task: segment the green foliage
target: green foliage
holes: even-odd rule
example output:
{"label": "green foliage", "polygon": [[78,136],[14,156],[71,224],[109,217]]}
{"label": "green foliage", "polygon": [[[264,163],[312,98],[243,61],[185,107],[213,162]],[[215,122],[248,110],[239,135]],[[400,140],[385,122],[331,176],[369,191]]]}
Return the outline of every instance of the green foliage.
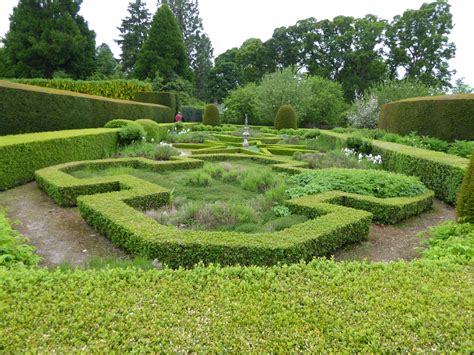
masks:
{"label": "green foliage", "polygon": [[407,10],[400,16],[395,16],[387,28],[386,35],[386,43],[390,50],[388,61],[391,77],[397,77],[399,69],[403,68],[406,77],[418,79],[429,87],[450,87],[449,82],[453,71],[449,70],[448,61],[454,57],[456,48],[454,43],[449,41],[449,35],[453,27],[452,16],[450,9],[450,5],[447,0],[437,0],[429,3],[425,3],[417,10]]}
{"label": "green foliage", "polygon": [[461,187],[457,202],[456,211],[457,218],[459,222],[465,222],[474,223],[474,151],[471,156],[469,165],[465,173]]}
{"label": "green foliage", "polygon": [[[409,353],[416,349],[420,352],[461,353],[472,348],[472,315],[469,311],[472,303],[472,270],[466,267],[452,263],[423,260],[410,262],[375,263],[316,260],[309,263],[269,267],[237,267],[199,266],[192,270],[141,271],[136,268],[55,272],[42,269],[0,271],[2,286],[0,302],[4,307],[0,332],[3,349],[7,353],[28,352],[103,352],[113,348],[120,352],[179,352],[220,353],[230,349],[238,353],[264,352],[365,353]],[[98,323],[103,324],[100,332],[95,329]]]}
{"label": "green foliage", "polygon": [[373,149],[371,141],[366,139],[359,138],[359,137],[352,136],[347,138],[346,142],[346,146],[350,149],[352,149],[359,153],[366,154],[371,154]]}
{"label": "green foliage", "polygon": [[178,111],[177,103],[177,99],[176,94],[169,92],[137,92],[134,97],[135,101],[155,104],[162,105],[170,108],[174,115]]}
{"label": "green foliage", "polygon": [[10,20],[10,28],[4,40],[6,52],[15,77],[22,78],[40,77],[51,78],[56,71],[61,70],[76,78],[85,78],[92,74],[95,68],[94,60],[95,52],[95,33],[89,29],[87,23],[79,13],[82,1],[66,0],[58,2],[52,1],[38,3],[30,0],[21,0],[13,10]]}
{"label": "green foliage", "polygon": [[212,178],[210,174],[204,171],[197,171],[192,174],[189,175],[186,182],[188,185],[201,187],[204,186],[209,186],[212,182]]}
{"label": "green foliage", "polygon": [[163,129],[159,124],[152,120],[148,119],[141,119],[134,121],[138,125],[142,126],[145,131],[146,135],[145,134],[146,141],[151,142],[160,142],[162,135],[162,131]]}
{"label": "green foliage", "polygon": [[8,268],[22,266],[36,266],[40,259],[34,252],[34,248],[28,245],[27,244],[28,240],[15,230],[13,229],[12,224],[6,215],[6,211],[0,209],[0,267],[6,267]]}
{"label": "green foliage", "polygon": [[110,121],[105,124],[104,128],[121,128],[125,126],[132,125],[136,122],[135,121],[124,119],[115,119]]}
{"label": "green foliage", "polygon": [[155,159],[156,144],[144,142],[142,140],[137,143],[119,147],[117,151],[113,156],[118,158],[127,157],[144,157],[150,159]]}
{"label": "green foliage", "polygon": [[131,119],[149,118],[159,122],[173,122],[173,115],[168,108],[121,100],[117,100],[55,90],[8,82],[0,80],[0,95],[2,99],[0,114],[0,134],[10,134],[71,129],[102,127],[109,121],[118,117],[124,117]]}
{"label": "green foliage", "polygon": [[431,259],[438,260],[442,259],[469,264],[474,258],[474,224],[470,223],[464,223],[460,224],[449,221],[434,227],[429,228],[429,234],[430,238],[426,240],[427,248],[423,252],[423,257],[426,259]]}
{"label": "green foliage", "polygon": [[152,89],[150,84],[136,80],[90,80],[86,81],[66,79],[58,79],[16,79],[11,81],[23,84],[32,85],[55,89],[71,91],[86,94],[124,100],[132,100],[137,92],[148,92]]}
{"label": "green foliage", "polygon": [[297,152],[293,154],[293,159],[301,161],[307,162],[310,169],[324,169],[333,167],[340,168],[363,169],[377,169],[379,166],[370,161],[364,159],[359,161],[356,157],[352,156],[348,156],[344,154],[338,150],[333,151],[329,151],[325,153],[307,153]]}
{"label": "green foliage", "polygon": [[179,76],[189,80],[190,76],[185,46],[179,26],[168,5],[164,4],[158,8],[154,15],[148,35],[138,56],[134,73],[136,77],[143,80],[148,78],[153,79],[158,75],[168,82]]}
{"label": "green foliage", "polygon": [[296,114],[292,106],[288,105],[284,105],[279,108],[279,109],[275,117],[274,124],[275,128],[279,130],[287,128],[291,128],[296,129],[297,125],[297,121]]}
{"label": "green foliage", "polygon": [[449,154],[453,154],[461,157],[468,158],[474,151],[474,141],[465,141],[455,140],[455,142],[450,144],[448,151]]}
{"label": "green foliage", "polygon": [[254,125],[262,123],[261,119],[257,117],[256,109],[257,103],[257,93],[258,89],[257,84],[251,83],[244,86],[232,90],[224,101],[225,111],[224,109],[223,120],[225,123],[242,124],[244,121],[245,115],[248,115],[249,123]]}
{"label": "green foliage", "polygon": [[118,68],[118,64],[114,57],[112,52],[110,48],[107,44],[103,43],[96,49],[96,68],[92,76],[92,77],[102,79],[109,79],[116,73]]}
{"label": "green foliage", "polygon": [[182,114],[185,122],[201,122],[203,118],[203,116],[204,108],[200,106],[182,106],[181,109]]}
{"label": "green foliage", "polygon": [[[429,151],[422,149],[403,145],[395,143],[372,140],[373,154],[382,156],[382,167],[386,170],[407,175],[417,176],[429,188],[435,192],[437,198],[450,204],[454,205],[461,185],[465,169],[467,168],[468,160],[463,158],[457,157],[440,152]],[[320,136],[317,141],[318,145],[317,149],[331,150],[343,146],[349,135],[337,133],[329,131],[322,131]]]}
{"label": "green foliage", "polygon": [[126,125],[120,128],[118,132],[119,143],[122,145],[127,145],[142,141],[146,139],[146,132],[142,125],[130,124],[131,125]]}
{"label": "green foliage", "polygon": [[179,150],[176,149],[169,145],[163,144],[161,144],[156,146],[154,158],[157,160],[169,160],[173,157],[179,156],[180,154]]}
{"label": "green foliage", "polygon": [[219,126],[221,125],[220,116],[217,106],[214,104],[207,104],[204,110],[203,117],[203,124],[206,125],[215,126]]}
{"label": "green foliage", "polygon": [[374,196],[380,198],[407,197],[412,197],[424,194],[427,190],[425,186],[416,178],[382,171],[370,170],[358,170],[350,169],[330,168],[296,175],[291,177],[290,181],[296,183],[297,187],[289,189],[289,193],[291,197],[296,197],[320,193],[328,191],[341,191],[364,195]]}
{"label": "green foliage", "polygon": [[474,94],[462,94],[456,95],[436,96],[402,100],[383,105],[378,126],[390,132],[398,133],[403,135],[413,132],[442,139],[448,141],[454,141],[455,139],[466,140],[474,140],[474,122],[471,118],[474,111]]}
{"label": "green foliage", "polygon": [[148,33],[150,25],[150,18],[151,16],[145,4],[142,0],[135,0],[135,2],[130,2],[128,8],[129,16],[123,19],[121,25],[118,29],[120,32],[120,39],[115,41],[121,48],[121,62],[123,71],[129,74],[133,73],[138,57],[140,49],[143,45]]}
{"label": "green foliage", "polygon": [[35,170],[56,164],[72,161],[103,158],[116,150],[117,144],[117,130],[105,129],[90,129],[86,130],[77,130],[39,133],[9,136],[0,138],[0,191],[29,182],[33,180]]}

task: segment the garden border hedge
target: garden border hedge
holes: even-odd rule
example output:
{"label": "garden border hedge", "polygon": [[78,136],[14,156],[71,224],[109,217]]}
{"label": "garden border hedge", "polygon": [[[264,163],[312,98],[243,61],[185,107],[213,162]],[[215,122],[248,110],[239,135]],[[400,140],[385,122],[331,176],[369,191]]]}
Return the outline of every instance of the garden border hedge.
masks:
{"label": "garden border hedge", "polygon": [[123,100],[119,100],[66,91],[16,83],[0,80],[0,135],[73,129],[103,127],[108,121],[119,118],[136,119],[148,118],[158,122],[173,122],[174,116],[169,107]]}
{"label": "garden border hedge", "polygon": [[[469,160],[464,158],[440,152],[432,151],[390,142],[372,140],[373,154],[378,154],[382,156],[382,165],[385,170],[419,177],[422,182],[430,189],[434,191],[437,198],[454,206],[461,184],[464,173],[467,168]],[[322,130],[319,139],[323,138],[325,144],[330,145],[334,148],[343,147],[347,139],[352,134],[345,134]]]}
{"label": "garden border hedge", "polygon": [[97,128],[99,129],[89,129],[34,133],[18,135],[4,136],[0,137],[0,190],[5,190],[34,180],[34,174],[35,170],[57,164],[71,161],[97,159],[106,157],[115,151],[117,147],[117,129]]}
{"label": "garden border hedge", "polygon": [[122,165],[158,171],[165,169],[201,167],[206,160],[233,160],[245,158],[296,172],[302,170],[300,162],[292,162],[271,157],[212,154],[195,159],[185,158],[168,161],[155,161],[142,158],[129,158],[76,162],[41,169],[35,173],[38,185],[58,203],[67,206],[77,204],[82,215],[86,222],[111,239],[113,243],[134,255],[160,260],[171,267],[190,267],[200,262],[209,263],[252,265],[270,265],[280,263],[291,263],[326,255],[349,243],[367,239],[373,213],[337,205],[333,203],[355,204],[359,207],[366,207],[376,213],[385,208],[391,211],[397,207],[403,208],[407,206],[408,211],[416,210],[413,206],[426,206],[428,202],[422,200],[432,201],[433,196],[424,195],[413,198],[398,198],[385,204],[384,200],[347,194],[324,194],[293,199],[287,203],[294,209],[298,209],[313,219],[278,232],[249,234],[234,232],[179,230],[173,227],[158,224],[155,220],[138,211],[163,206],[169,200],[169,191],[159,186],[131,176],[121,176],[87,179],[77,179],[67,173],[77,169],[95,166],[101,169],[111,166]]}

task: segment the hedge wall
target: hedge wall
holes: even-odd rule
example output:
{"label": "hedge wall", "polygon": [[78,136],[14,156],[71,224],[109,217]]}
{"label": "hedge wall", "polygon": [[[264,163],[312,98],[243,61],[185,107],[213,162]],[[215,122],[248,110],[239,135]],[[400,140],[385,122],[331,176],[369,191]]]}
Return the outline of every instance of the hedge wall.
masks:
{"label": "hedge wall", "polygon": [[[79,169],[89,168],[100,169],[113,166],[127,166],[155,171],[166,169],[176,169],[201,167],[205,160],[243,159],[245,155],[209,155],[198,159],[185,158],[172,161],[155,161],[142,158],[129,158],[69,163],[37,170],[36,177],[39,187],[46,191],[59,205],[70,206],[77,204],[84,219],[102,234],[108,236],[113,243],[134,255],[158,260],[172,267],[190,267],[200,262],[209,263],[251,265],[270,265],[278,263],[292,263],[330,254],[344,245],[366,239],[373,215],[375,220],[387,223],[394,223],[425,210],[432,205],[433,192],[414,197],[385,199],[341,193],[328,193],[291,199],[287,204],[295,211],[306,215],[312,219],[278,232],[249,234],[233,232],[180,230],[174,227],[162,225],[139,211],[163,206],[168,202],[170,193],[162,187],[131,176],[117,176],[87,179],[78,179],[67,173]],[[270,157],[248,156],[247,159],[277,166],[297,168],[300,164]],[[349,206],[361,209],[343,207]]]}
{"label": "hedge wall", "polygon": [[58,130],[88,128],[103,127],[109,120],[120,118],[133,119],[148,118],[158,122],[173,122],[174,115],[169,108],[161,106],[121,100],[117,100],[82,94],[15,83],[0,80],[0,135]]}
{"label": "hedge wall", "polygon": [[35,170],[60,163],[71,161],[103,158],[116,150],[117,144],[117,129],[86,129],[84,130],[76,130],[38,133],[8,136],[0,137],[0,190],[4,190],[33,180]]}
{"label": "hedge wall", "polygon": [[36,79],[22,79],[8,80],[18,83],[55,89],[64,90],[86,94],[105,97],[115,99],[128,100],[132,100],[137,92],[148,91],[152,91],[152,85],[149,83],[137,80],[109,80],[87,81],[67,79]]}
{"label": "hedge wall", "polygon": [[[430,189],[434,191],[437,198],[452,205],[456,204],[457,194],[461,185],[465,169],[467,169],[469,160],[464,158],[440,152],[431,151],[395,143],[372,140],[373,154],[380,154],[382,157],[382,165],[385,170],[419,177],[422,182]],[[350,135],[321,130],[321,136],[317,139],[324,142],[325,148],[330,148],[341,147]]]}
{"label": "hedge wall", "polygon": [[447,141],[462,140],[474,140],[474,94],[460,94],[458,95],[452,95],[428,97],[424,97],[402,100],[386,104],[382,108],[378,125],[379,128],[392,132],[404,135],[414,131],[421,135],[426,135],[439,138]]}
{"label": "hedge wall", "polygon": [[137,102],[148,103],[160,105],[165,106],[170,108],[173,113],[173,122],[174,120],[174,116],[178,110],[178,102],[176,93],[166,92],[136,92],[133,99]]}

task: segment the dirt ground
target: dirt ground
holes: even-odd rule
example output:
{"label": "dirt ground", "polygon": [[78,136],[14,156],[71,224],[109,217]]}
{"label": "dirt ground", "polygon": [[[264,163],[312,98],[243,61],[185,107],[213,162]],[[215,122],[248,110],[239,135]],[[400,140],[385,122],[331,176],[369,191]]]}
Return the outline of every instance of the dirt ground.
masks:
{"label": "dirt ground", "polygon": [[356,244],[349,245],[344,248],[337,251],[334,255],[335,260],[361,260],[366,259],[370,261],[382,261],[411,260],[420,256],[419,250],[423,248],[423,240],[416,236],[418,233],[427,229],[427,228],[448,220],[455,220],[455,210],[454,208],[439,201],[435,200],[433,209],[416,217],[411,218],[403,222],[396,225],[372,225],[370,231],[368,241]]}
{"label": "dirt ground", "polygon": [[[106,238],[99,234],[85,223],[76,208],[62,208],[58,206],[44,193],[37,188],[36,183],[31,183],[0,193],[0,206],[7,208],[9,217],[20,222],[15,228],[24,235],[28,237],[31,245],[35,246],[37,254],[43,258],[42,265],[52,267],[66,263],[77,267],[86,264],[89,259],[110,257],[115,258],[127,258],[127,254],[115,246]],[[436,200],[432,210],[395,226],[372,225],[368,241],[362,243],[350,245],[336,252],[334,256],[335,260],[360,260],[379,261],[410,260],[419,256],[419,250],[422,245],[422,240],[415,235],[430,226],[436,225],[444,221],[455,219],[455,212],[453,208]]]}
{"label": "dirt ground", "polygon": [[86,224],[80,215],[77,208],[62,208],[58,206],[44,193],[37,188],[36,183],[30,183],[25,185],[0,193],[0,206],[7,208],[9,217],[20,222],[15,228],[21,233],[29,238],[30,244],[36,247],[36,253],[43,258],[41,265],[51,267],[66,263],[75,266],[82,266],[91,258],[117,257],[121,258],[126,257],[126,253],[112,244],[108,239],[100,235],[93,229]]}

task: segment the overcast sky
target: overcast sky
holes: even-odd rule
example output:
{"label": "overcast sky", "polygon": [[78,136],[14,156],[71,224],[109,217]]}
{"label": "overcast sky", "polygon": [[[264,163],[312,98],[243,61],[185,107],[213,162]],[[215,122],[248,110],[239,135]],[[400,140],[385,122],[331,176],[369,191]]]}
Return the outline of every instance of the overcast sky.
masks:
{"label": "overcast sky", "polygon": [[[287,26],[295,24],[298,20],[313,17],[320,19],[331,19],[338,15],[360,17],[370,13],[385,19],[389,19],[409,8],[418,8],[426,1],[418,0],[398,0],[394,1],[380,0],[295,0],[288,1],[277,0],[200,0],[200,13],[204,23],[205,30],[210,37],[214,47],[215,56],[230,48],[240,46],[242,42],[249,38],[256,37],[264,41],[271,37],[274,29],[281,26]],[[465,77],[465,82],[474,87],[474,48],[472,16],[474,12],[474,0],[450,0],[451,7],[455,25],[450,38],[457,46],[456,58],[450,61],[451,69],[456,69],[457,73],[455,77]],[[107,43],[112,49],[117,58],[120,54],[120,50],[114,41],[119,36],[116,27],[120,26],[122,18],[128,16],[127,7],[130,0],[83,0],[81,13],[97,35],[96,39],[97,45],[103,42]],[[18,0],[0,0],[0,36],[4,36],[9,26],[9,17]],[[156,0],[147,0],[148,6],[152,13],[156,10]]]}

